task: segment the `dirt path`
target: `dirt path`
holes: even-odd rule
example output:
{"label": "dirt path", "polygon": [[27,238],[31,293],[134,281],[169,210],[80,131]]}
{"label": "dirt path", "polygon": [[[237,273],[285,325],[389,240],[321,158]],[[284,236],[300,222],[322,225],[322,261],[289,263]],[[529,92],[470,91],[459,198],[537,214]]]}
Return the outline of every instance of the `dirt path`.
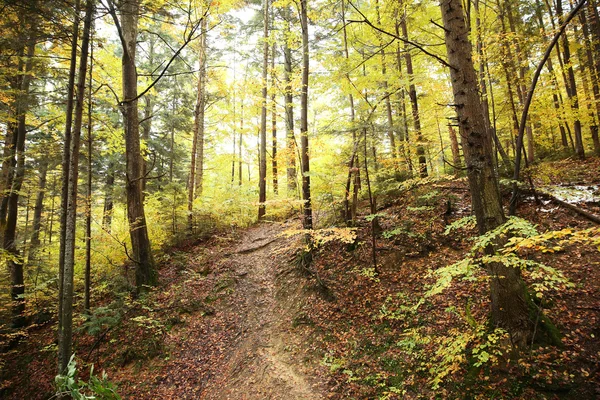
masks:
{"label": "dirt path", "polygon": [[300,352],[302,335],[291,327],[301,291],[298,280],[290,276],[289,247],[293,240],[277,236],[285,229],[290,228],[289,224],[277,223],[265,223],[247,231],[240,242],[223,261],[233,267],[231,272],[237,277],[236,295],[243,300],[239,310],[234,310],[244,316],[236,327],[240,333],[226,353],[225,361],[218,367],[218,371],[208,383],[202,394],[205,399],[317,399],[324,398],[322,386],[309,371],[315,364],[314,360],[301,359]]}

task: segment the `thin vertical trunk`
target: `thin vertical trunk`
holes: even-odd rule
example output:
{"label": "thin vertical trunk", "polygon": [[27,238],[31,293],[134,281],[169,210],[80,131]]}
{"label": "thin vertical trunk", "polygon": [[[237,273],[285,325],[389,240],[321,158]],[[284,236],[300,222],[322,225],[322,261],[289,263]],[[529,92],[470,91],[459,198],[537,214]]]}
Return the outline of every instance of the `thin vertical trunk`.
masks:
{"label": "thin vertical trunk", "polygon": [[39,169],[39,179],[38,192],[34,209],[31,240],[30,241],[29,262],[36,260],[37,250],[40,244],[41,219],[44,206],[44,200],[46,189],[48,165],[48,159],[44,157],[40,162]]}
{"label": "thin vertical trunk", "polygon": [[[75,0],[74,21],[72,32],[71,55],[67,90],[66,113],[64,137],[63,150],[61,166],[62,171],[61,182],[61,193],[59,235],[59,278],[58,282],[59,290],[58,308],[59,312],[58,325],[59,337],[62,330],[62,319],[61,315],[63,306],[62,304],[63,300],[61,293],[63,292],[65,249],[66,226],[68,190],[70,167],[71,132],[74,103],[75,78],[77,63],[77,52],[79,32],[80,16],[80,0]],[[66,364],[59,358],[59,372],[62,372]]]}
{"label": "thin vertical trunk", "polygon": [[277,126],[276,99],[276,76],[275,65],[276,47],[274,42],[272,46],[271,71],[271,88],[272,92],[271,94],[272,134],[272,152],[271,156],[272,160],[272,171],[273,191],[276,196],[278,193],[278,177],[277,154]]}
{"label": "thin vertical trunk", "polygon": [[[91,241],[92,205],[92,164],[93,144],[92,129],[93,131],[92,117],[93,105],[92,101],[93,67],[93,39],[91,36],[90,41],[90,61],[88,88],[87,130],[87,150],[86,199],[85,242],[86,246],[85,251],[85,268],[84,291],[84,311],[89,314],[90,310],[91,274]],[[93,36],[93,32],[89,35]]]}
{"label": "thin vertical trunk", "polygon": [[[600,142],[598,134],[599,127],[598,127],[600,116],[600,88],[598,80],[600,79],[600,75],[598,74],[594,65],[594,60],[593,47],[586,12],[579,12],[580,20],[582,27],[584,38],[585,60],[582,64],[589,73],[589,79],[592,91],[592,97],[588,103],[588,107],[592,122],[590,127],[594,148],[594,153],[598,156],[600,156]],[[596,57],[600,57],[599,53]]]}
{"label": "thin vertical trunk", "polygon": [[114,204],[113,195],[114,191],[115,175],[115,167],[114,162],[111,161],[108,166],[108,169],[106,174],[105,193],[103,215],[102,224],[103,228],[106,232],[110,234],[112,230],[112,221]]}
{"label": "thin vertical trunk", "polygon": [[188,185],[188,199],[187,203],[188,217],[188,231],[193,232],[193,202],[195,198],[201,194],[202,188],[203,154],[204,142],[204,124],[205,102],[206,58],[206,15],[201,23],[201,32],[199,54],[199,72],[197,84],[197,96],[194,111],[194,124],[192,138],[191,160]]}
{"label": "thin vertical trunk", "polygon": [[284,35],[284,77],[285,87],[284,92],[285,114],[286,126],[287,180],[287,186],[288,194],[296,194],[297,188],[296,155],[296,140],[294,134],[294,119],[293,96],[291,80],[292,80],[292,53],[289,42],[290,26],[290,16],[289,7],[285,7],[285,26],[287,35]]}
{"label": "thin vertical trunk", "polygon": [[308,96],[309,74],[309,44],[308,33],[307,0],[300,0],[300,18],[302,34],[302,75],[300,132],[301,136],[301,159],[302,181],[302,198],[304,202],[304,214],[303,225],[304,229],[313,229],[310,183],[309,149],[308,130]]}
{"label": "thin vertical trunk", "polygon": [[266,212],[266,141],[267,119],[267,87],[268,65],[269,45],[268,41],[269,37],[269,0],[263,0],[263,53],[262,76],[262,87],[261,94],[262,102],[259,141],[259,199],[258,220],[262,219]]}
{"label": "thin vertical trunk", "polygon": [[56,175],[53,175],[51,194],[51,204],[50,211],[49,220],[47,224],[47,232],[44,238],[44,244],[46,243],[46,239],[50,245],[52,242],[53,227],[54,221],[55,208],[56,186]]}
{"label": "thin vertical trunk", "polygon": [[[559,97],[560,93],[556,73],[554,69],[552,58],[550,56],[546,64],[548,71],[550,74],[553,87],[553,91],[552,95],[553,99],[553,103],[558,121],[558,125],[561,136],[561,142],[564,149],[569,147],[563,114],[561,104]],[[545,25],[543,19],[542,11],[540,1],[536,0],[536,15],[539,27],[542,32],[544,43],[547,43]]]}
{"label": "thin vertical trunk", "polygon": [[238,145],[238,172],[239,186],[243,185],[242,184],[243,177],[242,176],[242,149],[243,141],[242,143],[243,138],[244,120],[244,107],[243,100],[242,98],[241,108],[240,131]]}
{"label": "thin vertical trunk", "polygon": [[[565,31],[562,36],[562,39],[564,63],[567,70],[568,88],[568,95],[573,113],[574,113],[574,120],[573,124],[574,128],[575,144],[575,151],[577,156],[581,159],[585,158],[582,136],[582,131],[581,122],[579,118],[579,103],[576,84],[575,76],[573,67],[571,63],[571,57],[568,37]],[[561,24],[564,19],[563,11],[561,1],[557,1],[556,4],[557,15]]]}
{"label": "thin vertical trunk", "polygon": [[[428,173],[424,147],[420,118],[416,86],[414,82],[414,77],[412,59],[409,46],[405,44],[405,56],[406,70],[409,80],[409,91],[408,91],[412,109],[413,123],[414,131],[415,129],[416,148],[419,165],[419,171],[420,177],[427,177]],[[402,35],[405,40],[408,40],[408,33],[406,19],[407,19],[406,12],[404,12],[404,16],[400,21],[400,26],[402,31]]]}
{"label": "thin vertical trunk", "polygon": [[196,142],[196,152],[191,155],[196,158],[194,163],[195,169],[194,177],[195,189],[194,198],[201,196],[203,191],[204,159],[205,125],[206,93],[207,49],[207,29],[208,31],[207,17],[205,16],[201,23],[201,33],[199,55],[199,75],[197,87],[197,98],[195,110],[194,135]]}
{"label": "thin vertical trunk", "polygon": [[77,85],[76,105],[74,112],[74,121],[71,142],[69,168],[68,195],[66,203],[67,207],[63,212],[66,214],[65,223],[64,270],[63,276],[62,290],[59,294],[62,300],[62,307],[59,311],[59,317],[62,321],[61,328],[58,333],[58,349],[59,373],[63,373],[67,367],[72,351],[73,298],[74,290],[73,286],[75,261],[76,221],[77,210],[80,138],[83,120],[83,112],[85,97],[85,91],[91,23],[94,9],[94,0],[86,0],[86,13],[83,31]]}
{"label": "thin vertical trunk", "polygon": [[15,133],[15,145],[12,155],[13,159],[9,162],[15,167],[11,169],[12,183],[8,195],[6,221],[3,240],[3,249],[14,256],[7,263],[10,274],[12,306],[12,326],[16,328],[23,327],[26,323],[24,314],[25,306],[25,301],[23,297],[25,292],[22,260],[16,245],[16,230],[18,215],[18,205],[19,195],[25,175],[25,160],[26,114],[28,110],[30,86],[33,77],[32,73],[36,39],[33,33],[35,29],[32,25],[30,36],[27,42],[26,59],[23,66],[23,74],[16,98],[16,109],[17,127]]}
{"label": "thin vertical trunk", "polygon": [[[153,103],[152,94],[148,93],[144,97],[144,105],[143,120],[141,124],[141,138],[143,143],[147,146],[149,142],[152,123]],[[148,162],[145,157],[148,154],[145,154],[142,162],[142,192],[146,191],[148,168]],[[154,62],[155,39],[153,35],[150,35],[148,54],[148,65],[153,66]]]}

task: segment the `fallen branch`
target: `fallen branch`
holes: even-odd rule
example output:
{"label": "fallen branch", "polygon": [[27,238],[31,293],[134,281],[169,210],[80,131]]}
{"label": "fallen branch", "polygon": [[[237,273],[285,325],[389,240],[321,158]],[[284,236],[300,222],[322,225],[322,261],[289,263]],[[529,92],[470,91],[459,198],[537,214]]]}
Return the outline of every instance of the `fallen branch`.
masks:
{"label": "fallen branch", "polygon": [[579,207],[575,205],[559,199],[552,195],[548,193],[544,192],[539,192],[537,193],[548,199],[575,212],[589,220],[597,224],[600,224],[600,216],[594,214]]}

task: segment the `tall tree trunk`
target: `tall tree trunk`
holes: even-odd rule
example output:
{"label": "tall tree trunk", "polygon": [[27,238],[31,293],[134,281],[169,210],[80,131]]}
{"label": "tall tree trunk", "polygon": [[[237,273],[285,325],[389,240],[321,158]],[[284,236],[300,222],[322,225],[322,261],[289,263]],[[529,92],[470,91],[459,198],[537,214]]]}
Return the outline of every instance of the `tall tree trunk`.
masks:
{"label": "tall tree trunk", "polygon": [[[579,14],[584,37],[585,61],[582,63],[589,73],[591,87],[593,96],[588,104],[592,121],[590,128],[594,147],[594,153],[598,156],[600,156],[599,122],[600,116],[600,85],[598,81],[600,77],[596,70],[594,63],[593,45],[592,43],[588,21],[588,17],[585,12],[581,11]],[[600,54],[595,55],[600,59]]]}
{"label": "tall tree trunk", "polygon": [[105,193],[103,213],[102,224],[103,228],[106,232],[110,234],[112,230],[112,222],[114,203],[113,195],[114,191],[115,175],[115,167],[114,162],[110,161],[108,166],[106,174]]}
{"label": "tall tree trunk", "polygon": [[92,101],[93,67],[93,32],[90,35],[90,61],[88,88],[87,130],[87,160],[86,176],[87,180],[86,185],[86,199],[85,242],[86,246],[85,253],[85,268],[84,291],[84,311],[89,314],[90,310],[91,274],[91,244],[92,204],[92,176],[93,172],[92,167],[93,143],[92,130],[93,130],[92,115],[93,105]]}
{"label": "tall tree trunk", "polygon": [[[583,145],[581,123],[579,117],[579,103],[576,84],[575,76],[573,67],[571,63],[571,57],[568,37],[565,31],[562,36],[563,51],[564,63],[567,70],[568,88],[568,95],[574,115],[574,120],[575,152],[580,159],[585,159],[585,154]],[[559,20],[561,24],[564,18],[561,1],[556,1],[556,8]]]}
{"label": "tall tree trunk", "polygon": [[302,74],[300,131],[301,137],[301,160],[302,182],[302,198],[304,202],[304,214],[303,225],[304,229],[313,229],[312,209],[310,185],[309,146],[308,133],[308,96],[309,74],[309,42],[308,33],[307,0],[300,0],[300,19],[302,34]]}
{"label": "tall tree trunk", "polygon": [[[461,0],[441,0],[440,3],[445,31],[445,38],[452,85],[459,123],[463,130],[462,142],[471,194],[473,210],[475,214],[479,231],[482,234],[499,226],[505,221],[493,160],[492,135],[485,123],[484,111],[478,91],[478,85],[472,58],[472,51]],[[526,290],[521,278],[519,269],[505,266],[499,263],[488,264],[488,272],[490,276],[490,292],[492,304],[492,321],[494,325],[505,329],[510,333],[512,341],[516,346],[523,346],[529,343],[533,329],[533,324],[529,317],[529,306],[526,299]]]}
{"label": "tall tree trunk", "polygon": [[39,175],[38,194],[36,198],[36,202],[34,207],[34,211],[32,227],[33,230],[30,241],[29,262],[37,260],[37,250],[40,244],[40,238],[41,224],[47,180],[47,175],[49,160],[43,156],[39,166]]}
{"label": "tall tree trunk", "polygon": [[[192,198],[201,197],[203,189],[204,165],[205,120],[206,100],[206,83],[207,43],[208,19],[206,15],[202,20],[201,25],[201,31],[199,55],[199,76],[197,86],[197,99],[194,114],[195,114],[194,127],[194,139],[196,142],[196,146],[191,156],[196,158],[193,162],[195,170],[194,176],[195,191]],[[191,205],[188,201],[188,207]]]}
{"label": "tall tree trunk", "polygon": [[[148,93],[143,97],[144,105],[143,119],[141,123],[141,138],[147,149],[149,141],[152,124],[153,112],[152,94]],[[142,190],[144,195],[146,190],[148,167],[148,162],[146,158],[147,154],[144,154],[142,164]],[[148,54],[148,63],[152,68],[154,61],[155,39],[153,35],[150,35]],[[147,153],[146,149],[145,153]]]}
{"label": "tall tree trunk", "polygon": [[[68,188],[69,176],[70,170],[69,165],[70,161],[71,135],[72,121],[74,101],[75,78],[77,63],[77,52],[79,32],[80,16],[80,0],[75,0],[74,21],[72,32],[71,54],[67,92],[65,125],[63,149],[61,168],[62,172],[61,191],[59,241],[59,278],[58,282],[59,290],[58,308],[59,312],[58,325],[59,337],[62,330],[62,324],[63,320],[61,316],[63,305],[62,306],[63,299],[62,294],[63,292],[65,249]],[[63,372],[62,361],[59,356],[58,364],[59,366],[59,372]]]}
{"label": "tall tree trunk", "polygon": [[66,369],[72,352],[73,295],[73,289],[75,258],[76,226],[77,207],[80,139],[82,126],[88,56],[88,50],[94,5],[94,0],[86,0],[86,13],[82,38],[81,51],[77,84],[77,91],[73,130],[71,139],[69,169],[68,193],[65,224],[64,268],[62,290],[59,294],[62,300],[62,307],[59,311],[60,325],[61,329],[58,333],[58,349],[59,373],[63,373]]}
{"label": "tall tree trunk", "polygon": [[[127,214],[132,250],[130,256],[135,264],[135,283],[139,291],[143,290],[144,286],[157,284],[157,276],[148,233],[144,208],[142,187],[143,173],[140,143],[137,91],[136,50],[138,31],[139,0],[122,0],[121,8],[122,45],[123,49],[122,62],[123,99],[121,109],[124,117],[125,127],[126,171]],[[117,14],[113,13],[113,17],[115,20]]]}
{"label": "tall tree trunk", "polygon": [[459,176],[462,172],[462,163],[460,155],[459,145],[457,135],[455,130],[452,125],[448,125],[451,145],[451,149],[453,158],[453,166],[455,175]]}
{"label": "tall tree trunk", "polygon": [[262,219],[266,212],[266,140],[267,118],[267,85],[268,65],[269,45],[268,41],[269,37],[269,0],[263,0],[263,53],[262,76],[262,91],[261,97],[262,99],[259,146],[259,199],[258,220]]}
{"label": "tall tree trunk", "polygon": [[[405,47],[405,56],[406,70],[409,80],[409,96],[412,108],[413,124],[416,136],[415,138],[417,143],[416,148],[419,165],[419,173],[422,178],[428,176],[427,166],[423,141],[420,118],[416,86],[414,82],[414,77],[412,59],[410,48],[407,44]],[[402,31],[402,35],[405,40],[408,40],[408,33],[406,20],[407,18],[406,12],[404,10],[404,16],[400,21],[400,26]]]}
{"label": "tall tree trunk", "polygon": [[272,126],[272,152],[271,156],[272,160],[272,173],[273,191],[276,196],[278,193],[278,177],[277,154],[277,126],[276,99],[276,76],[275,65],[276,47],[274,42],[272,46],[271,71],[271,112],[272,118],[271,122]]}
{"label": "tall tree trunk", "polygon": [[28,110],[30,86],[33,77],[32,73],[36,39],[34,32],[35,28],[32,24],[27,46],[26,55],[21,83],[16,99],[16,106],[17,128],[15,134],[15,146],[12,159],[10,163],[16,167],[10,172],[13,176],[7,203],[7,214],[3,240],[3,247],[5,251],[13,256],[7,263],[10,274],[12,306],[12,327],[17,328],[25,326],[26,322],[24,314],[25,306],[24,292],[25,293],[23,270],[23,262],[16,245],[16,230],[18,215],[18,205],[19,195],[25,175],[25,160],[26,114]]}
{"label": "tall tree trunk", "polygon": [[289,42],[289,36],[291,32],[290,27],[290,15],[289,6],[284,9],[286,22],[285,23],[286,35],[284,35],[284,74],[285,90],[284,97],[285,109],[286,131],[287,174],[287,186],[288,194],[296,194],[297,188],[296,155],[296,140],[294,134],[294,110],[293,106],[292,77],[292,53]]}

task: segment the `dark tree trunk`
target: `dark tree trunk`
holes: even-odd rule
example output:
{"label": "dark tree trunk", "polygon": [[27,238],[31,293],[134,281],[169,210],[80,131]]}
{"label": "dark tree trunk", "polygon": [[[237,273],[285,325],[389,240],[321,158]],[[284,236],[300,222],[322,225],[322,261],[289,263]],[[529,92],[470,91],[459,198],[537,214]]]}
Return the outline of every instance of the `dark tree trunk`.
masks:
{"label": "dark tree trunk", "polygon": [[39,167],[39,176],[38,193],[35,204],[32,227],[33,231],[31,235],[29,257],[29,262],[37,259],[36,253],[40,243],[41,222],[44,205],[44,201],[47,181],[48,161],[45,157],[41,159]]}
{"label": "dark tree trunk", "polygon": [[112,230],[112,222],[114,202],[113,195],[114,191],[115,175],[115,166],[113,162],[110,162],[106,174],[105,193],[103,213],[102,224],[103,228],[106,232],[110,234]]}
{"label": "dark tree trunk", "polygon": [[259,148],[259,197],[258,220],[262,219],[266,212],[266,152],[267,109],[267,87],[268,65],[269,45],[268,41],[269,31],[269,0],[263,0],[263,53],[262,76],[262,88],[261,95],[262,101],[261,114]]}
{"label": "dark tree trunk", "polygon": [[[405,56],[406,70],[409,80],[409,90],[408,92],[412,108],[413,126],[415,131],[416,149],[419,165],[419,173],[422,178],[428,176],[427,167],[421,126],[416,86],[414,83],[414,77],[412,61],[412,57],[410,52],[410,48],[407,44],[405,47]],[[402,35],[405,40],[408,40],[407,20],[406,12],[400,22],[400,26],[402,31]]]}
{"label": "dark tree trunk", "polygon": [[[474,68],[470,43],[461,0],[441,0],[440,3],[445,31],[445,37],[452,84],[459,123],[463,131],[462,142],[471,194],[473,210],[475,214],[479,231],[482,234],[499,226],[505,221],[493,159],[492,135],[485,123],[484,111],[478,91],[477,79]],[[510,333],[513,344],[520,347],[529,343],[533,330],[533,323],[529,317],[529,307],[526,295],[526,290],[518,269],[504,266],[500,263],[488,264],[488,272],[490,276],[490,293],[492,304],[491,314],[494,325],[505,329]]]}
{"label": "dark tree trunk", "polygon": [[278,176],[277,153],[277,126],[276,99],[276,78],[275,64],[276,48],[275,43],[272,46],[271,71],[271,110],[272,118],[271,122],[272,128],[272,152],[271,156],[272,160],[272,173],[273,191],[276,196],[278,193]]}
{"label": "dark tree trunk", "polygon": [[25,326],[26,320],[24,315],[25,307],[25,300],[23,296],[25,292],[23,270],[23,262],[16,245],[16,231],[18,215],[18,205],[19,195],[25,175],[25,160],[26,114],[28,110],[30,84],[33,78],[32,71],[36,40],[33,25],[28,41],[22,79],[16,98],[16,109],[17,125],[14,141],[15,145],[10,162],[14,167],[10,172],[12,176],[10,191],[8,195],[6,221],[3,240],[3,247],[5,251],[14,256],[7,263],[10,274],[12,306],[12,327],[17,328]]}
{"label": "dark tree trunk", "polygon": [[[574,70],[571,63],[571,57],[568,37],[565,31],[562,36],[563,54],[564,59],[563,60],[567,70],[567,75],[568,83],[567,87],[568,91],[568,95],[575,117],[573,125],[574,126],[575,148],[576,155],[581,159],[585,158],[582,136],[582,131],[581,122],[578,116],[579,108],[579,103]],[[558,17],[561,24],[564,18],[561,1],[557,1],[556,5]]]}
{"label": "dark tree trunk", "polygon": [[[296,142],[294,134],[294,114],[292,86],[291,84],[292,76],[292,52],[286,36],[284,43],[284,73],[285,91],[284,96],[285,110],[286,130],[287,174],[287,187],[288,193],[296,195],[297,187],[296,156]],[[286,32],[290,33],[290,16],[289,7],[285,8],[286,19],[285,24]]]}
{"label": "dark tree trunk", "polygon": [[93,42],[90,37],[90,62],[88,88],[87,131],[87,161],[86,176],[87,180],[86,185],[86,199],[85,242],[86,246],[85,253],[85,268],[84,291],[84,311],[89,314],[90,310],[91,274],[91,235],[92,213],[92,173],[93,175],[92,166],[93,144],[92,129],[93,131],[92,114],[93,106],[92,102],[93,66]]}
{"label": "dark tree trunk", "polygon": [[302,198],[304,202],[304,214],[303,225],[304,229],[312,229],[313,225],[310,184],[309,148],[308,131],[308,96],[309,74],[309,44],[308,31],[307,0],[300,0],[300,18],[302,34],[302,74],[300,131],[301,137],[301,160],[302,182]]}
{"label": "dark tree trunk", "polygon": [[[196,141],[196,146],[193,150],[192,157],[195,157],[194,166],[195,170],[194,175],[195,192],[192,193],[194,198],[201,196],[203,189],[204,167],[204,153],[205,131],[206,92],[207,50],[207,34],[208,20],[205,15],[201,23],[201,38],[199,54],[199,61],[200,67],[197,88],[197,98],[195,110],[194,133],[194,138]],[[191,205],[188,201],[188,207]]]}
{"label": "dark tree trunk", "polygon": [[62,307],[59,311],[59,317],[61,321],[58,337],[58,351],[59,373],[63,373],[66,369],[72,353],[72,339],[74,279],[76,231],[76,222],[77,210],[80,136],[82,127],[89,43],[94,4],[94,0],[86,0],[86,13],[82,38],[81,51],[77,85],[77,93],[73,129],[70,146],[68,193],[68,197],[66,201],[67,208],[62,212],[66,214],[65,223],[64,268],[62,286],[62,290],[59,294],[62,300]]}
{"label": "dark tree trunk", "polygon": [[[141,156],[137,92],[137,74],[135,61],[138,30],[139,0],[123,0],[121,4],[121,13],[122,45],[123,49],[122,62],[123,98],[121,109],[124,117],[125,129],[126,169],[127,216],[129,224],[132,252],[129,256],[135,264],[135,283],[139,291],[143,290],[144,286],[157,284],[157,276],[148,233],[144,208],[142,187],[143,173],[143,160]],[[117,20],[116,12],[112,17]]]}

